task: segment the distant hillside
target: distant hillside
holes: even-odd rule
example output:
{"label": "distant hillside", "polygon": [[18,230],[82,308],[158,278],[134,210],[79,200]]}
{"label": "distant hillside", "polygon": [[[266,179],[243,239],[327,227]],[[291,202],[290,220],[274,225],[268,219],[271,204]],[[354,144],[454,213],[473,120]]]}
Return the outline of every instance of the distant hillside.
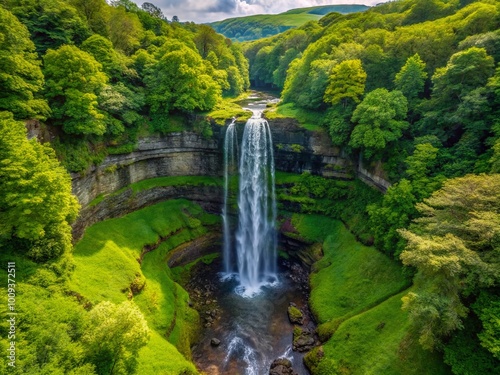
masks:
{"label": "distant hillside", "polygon": [[329,5],[323,6],[293,9],[286,12],[274,15],[257,15],[245,17],[232,18],[216,22],[210,24],[216,31],[231,39],[241,41],[248,41],[270,36],[283,32],[291,28],[300,26],[309,21],[318,19],[331,12],[337,12],[343,14],[361,12],[370,8],[364,5]]}

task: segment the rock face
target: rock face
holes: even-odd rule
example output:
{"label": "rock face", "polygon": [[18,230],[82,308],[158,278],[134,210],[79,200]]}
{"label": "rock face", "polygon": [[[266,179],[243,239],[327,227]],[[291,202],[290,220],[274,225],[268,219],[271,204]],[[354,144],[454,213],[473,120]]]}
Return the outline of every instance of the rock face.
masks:
{"label": "rock face", "polygon": [[[155,188],[134,194],[130,189],[119,193],[115,193],[133,183],[152,178],[170,176],[204,176],[221,177],[223,172],[223,150],[225,127],[213,124],[213,136],[208,140],[194,132],[187,131],[147,137],[139,140],[135,151],[128,154],[110,155],[98,166],[84,175],[72,174],[73,191],[83,208],[79,218],[73,226],[74,240],[79,239],[87,226],[109,218],[117,217],[163,200],[182,197],[197,202],[209,212],[219,213],[222,203],[222,189],[218,187],[202,187],[184,186]],[[339,149],[331,146],[330,140],[326,132],[312,132],[300,127],[294,119],[278,119],[270,121],[274,147],[276,170],[297,173],[309,172],[326,177],[351,179],[357,174],[367,182],[372,183],[380,189],[385,190],[389,184],[378,175],[360,166],[360,172],[356,172],[359,164],[345,157]],[[89,205],[97,196],[113,194],[96,205]],[[240,141],[243,134],[244,123],[238,123],[238,134]]]}
{"label": "rock face", "polygon": [[297,373],[293,371],[292,366],[292,364],[290,360],[284,358],[280,358],[273,361],[270,367],[269,375],[297,375]]}
{"label": "rock face", "polygon": [[128,154],[110,155],[100,165],[85,176],[77,174],[72,174],[73,186],[73,193],[78,197],[80,204],[84,207],[99,195],[113,192],[133,183],[146,179],[168,176],[221,176],[223,160],[218,138],[206,139],[196,133],[186,132],[173,133],[163,136],[152,136],[139,140],[136,151]]}
{"label": "rock face", "polygon": [[[325,177],[333,177],[337,178],[350,179],[354,178],[355,172],[355,164],[349,159],[343,155],[340,149],[332,146],[331,141],[327,133],[323,131],[313,132],[299,126],[296,120],[292,119],[274,119],[269,121],[274,147],[276,169],[282,171],[296,173],[308,172]],[[241,139],[243,132],[244,124],[238,124],[238,135]]]}

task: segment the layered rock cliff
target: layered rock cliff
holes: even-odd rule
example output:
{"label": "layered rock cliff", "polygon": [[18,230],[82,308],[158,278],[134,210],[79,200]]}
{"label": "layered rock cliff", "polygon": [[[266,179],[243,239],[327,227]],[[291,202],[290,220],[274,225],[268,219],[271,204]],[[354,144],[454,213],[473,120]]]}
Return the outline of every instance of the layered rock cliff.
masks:
{"label": "layered rock cliff", "polygon": [[[186,198],[196,202],[210,212],[219,212],[222,201],[222,189],[217,186],[171,186],[157,187],[136,193],[126,187],[131,184],[151,178],[171,176],[208,176],[221,178],[223,166],[223,144],[225,128],[212,123],[213,136],[207,139],[196,133],[187,131],[147,137],[139,140],[135,151],[129,154],[109,155],[102,164],[83,175],[72,174],[73,191],[82,206],[80,216],[74,226],[74,239],[80,239],[86,227],[98,221],[120,216],[154,203],[171,198]],[[312,132],[300,127],[297,122],[291,119],[278,119],[271,122],[271,130],[274,144],[276,169],[280,171],[299,173],[308,172],[326,177],[353,179],[357,173],[358,166],[356,162],[344,156],[338,148],[332,147],[327,132]],[[381,177],[374,184],[383,190],[388,184]],[[362,174],[367,182],[374,181],[374,176],[368,176],[369,172],[365,170]],[[243,133],[244,123],[238,123],[238,132],[240,139]],[[98,197],[104,198],[96,203]]]}

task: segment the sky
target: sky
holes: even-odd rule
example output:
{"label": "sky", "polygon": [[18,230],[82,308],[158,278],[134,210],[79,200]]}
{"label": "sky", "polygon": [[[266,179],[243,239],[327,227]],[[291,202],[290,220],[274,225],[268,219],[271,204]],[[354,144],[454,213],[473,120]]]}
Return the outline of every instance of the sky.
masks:
{"label": "sky", "polygon": [[165,16],[170,20],[175,14],[181,22],[190,21],[201,23],[211,22],[221,20],[228,18],[238,17],[256,14],[275,14],[283,12],[293,8],[338,4],[363,4],[371,6],[388,0],[143,0],[132,0],[140,6],[145,1],[152,3],[161,8]]}

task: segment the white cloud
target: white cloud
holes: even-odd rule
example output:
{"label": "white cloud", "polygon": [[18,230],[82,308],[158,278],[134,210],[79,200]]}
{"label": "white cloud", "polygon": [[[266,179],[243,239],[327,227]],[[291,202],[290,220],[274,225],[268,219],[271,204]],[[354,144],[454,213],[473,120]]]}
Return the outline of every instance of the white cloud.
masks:
{"label": "white cloud", "polygon": [[[338,4],[363,4],[371,6],[388,0],[286,0],[151,0],[150,2],[161,8],[166,17],[170,19],[175,15],[179,17],[180,21],[193,21],[197,23],[203,23],[230,18],[258,14],[275,14],[283,12],[293,8]],[[132,0],[141,6],[144,1],[137,0]]]}

